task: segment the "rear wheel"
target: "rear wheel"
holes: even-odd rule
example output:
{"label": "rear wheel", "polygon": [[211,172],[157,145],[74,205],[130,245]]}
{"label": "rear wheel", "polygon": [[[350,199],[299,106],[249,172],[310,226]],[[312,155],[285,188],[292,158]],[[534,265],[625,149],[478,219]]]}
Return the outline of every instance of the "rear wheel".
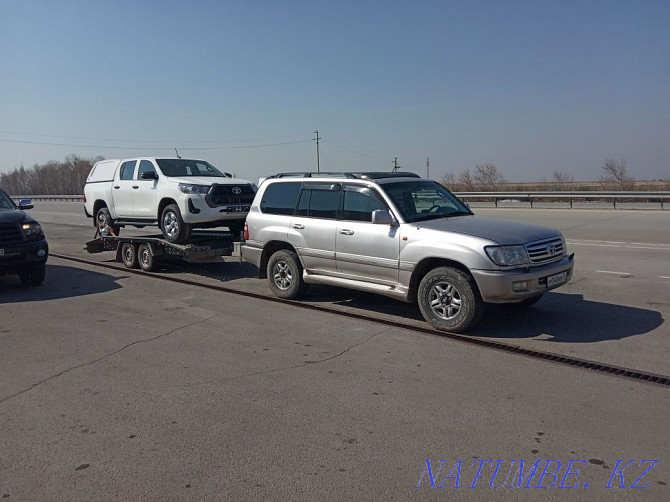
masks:
{"label": "rear wheel", "polygon": [[439,330],[461,333],[476,325],[481,319],[484,313],[485,305],[478,292],[474,279],[460,270],[449,267],[439,267],[426,274],[419,285],[418,296],[418,304],[421,312],[426,321]]}
{"label": "rear wheel", "polygon": [[103,226],[107,225],[111,228],[116,236],[118,236],[120,232],[120,227],[114,224],[114,221],[111,217],[111,215],[107,207],[102,207],[97,211],[96,216],[96,227],[99,229],[101,225]]}
{"label": "rear wheel", "polygon": [[287,250],[279,250],[272,255],[267,266],[267,275],[270,287],[273,292],[277,297],[285,299],[294,299],[298,298],[304,294],[307,288],[307,284],[303,281],[302,274],[303,270],[299,258],[295,252]]}
{"label": "rear wheel", "polygon": [[131,243],[127,242],[122,244],[121,255],[123,262],[127,268],[135,269],[139,266],[138,262],[138,258],[136,246]]}
{"label": "rear wheel", "polygon": [[20,280],[23,286],[36,286],[41,285],[45,277],[46,263],[39,263],[37,264],[33,264],[28,266],[19,273]]}
{"label": "rear wheel", "polygon": [[161,216],[161,229],[164,236],[170,243],[184,243],[189,239],[191,232],[191,226],[185,223],[182,218],[179,208],[176,204],[170,204],[163,209]]}
{"label": "rear wheel", "polygon": [[138,246],[137,255],[137,260],[140,268],[145,271],[148,272],[154,271],[156,267],[156,262],[155,258],[152,253],[151,248],[149,244],[143,243]]}

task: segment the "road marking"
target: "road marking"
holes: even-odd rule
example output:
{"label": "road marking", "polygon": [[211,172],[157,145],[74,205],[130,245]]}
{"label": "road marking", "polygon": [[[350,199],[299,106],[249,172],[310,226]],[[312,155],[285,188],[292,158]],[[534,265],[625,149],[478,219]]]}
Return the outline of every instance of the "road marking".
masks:
{"label": "road marking", "polygon": [[615,241],[582,240],[576,240],[566,239],[566,243],[569,245],[585,246],[604,247],[624,247],[630,249],[644,249],[664,251],[670,251],[670,244],[656,243],[623,242]]}
{"label": "road marking", "polygon": [[659,278],[664,279],[670,279],[670,276],[659,276]]}
{"label": "road marking", "polygon": [[595,271],[599,273],[612,274],[627,276],[629,276],[632,274],[625,272],[613,271],[601,270],[597,270]]}

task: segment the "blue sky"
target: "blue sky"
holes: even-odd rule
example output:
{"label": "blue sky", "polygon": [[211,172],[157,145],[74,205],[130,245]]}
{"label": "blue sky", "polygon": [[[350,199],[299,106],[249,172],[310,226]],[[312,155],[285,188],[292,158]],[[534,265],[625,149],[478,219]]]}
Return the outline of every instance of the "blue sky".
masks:
{"label": "blue sky", "polygon": [[605,159],[626,159],[629,173],[638,179],[670,179],[670,1],[392,1],[144,1],[0,0],[0,172],[63,158],[73,153],[86,157],[170,156],[176,146],[182,156],[205,158],[218,167],[252,180],[280,171],[316,170],[315,130],[319,129],[321,170],[387,170],[396,156],[402,168],[425,174],[426,157],[430,157],[430,175],[434,178],[493,162],[510,182],[551,180],[556,169],[580,180],[595,180]]}

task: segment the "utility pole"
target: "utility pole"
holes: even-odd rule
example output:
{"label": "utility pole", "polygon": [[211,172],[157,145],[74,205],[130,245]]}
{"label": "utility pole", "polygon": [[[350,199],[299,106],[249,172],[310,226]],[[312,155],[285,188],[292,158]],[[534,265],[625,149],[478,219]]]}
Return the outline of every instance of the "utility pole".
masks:
{"label": "utility pole", "polygon": [[315,130],[314,132],[316,136],[315,140],[316,142],[317,165],[317,172],[320,172],[320,165],[319,146],[319,141],[321,138],[319,135],[318,130]]}
{"label": "utility pole", "polygon": [[396,157],[394,157],[394,161],[393,163],[394,167],[393,168],[393,172],[396,172],[399,168],[400,167],[398,163],[398,158]]}
{"label": "utility pole", "polygon": [[426,178],[429,179],[430,179],[429,173],[430,161],[429,157],[427,157],[426,162],[426,166],[427,174]]}

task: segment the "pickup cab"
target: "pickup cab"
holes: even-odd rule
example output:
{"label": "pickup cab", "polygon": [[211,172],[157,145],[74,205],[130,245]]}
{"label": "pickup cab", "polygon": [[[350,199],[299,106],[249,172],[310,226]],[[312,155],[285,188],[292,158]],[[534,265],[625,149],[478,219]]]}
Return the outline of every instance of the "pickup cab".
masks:
{"label": "pickup cab", "polygon": [[93,225],[99,228],[109,227],[118,236],[121,227],[130,226],[140,227],[157,225],[170,243],[183,243],[188,241],[192,229],[225,226],[235,233],[241,231],[256,190],[255,185],[218,170],[207,161],[177,158],[153,158],[144,157],[123,160],[115,159],[97,162],[90,171],[84,189],[85,214],[93,219]]}

